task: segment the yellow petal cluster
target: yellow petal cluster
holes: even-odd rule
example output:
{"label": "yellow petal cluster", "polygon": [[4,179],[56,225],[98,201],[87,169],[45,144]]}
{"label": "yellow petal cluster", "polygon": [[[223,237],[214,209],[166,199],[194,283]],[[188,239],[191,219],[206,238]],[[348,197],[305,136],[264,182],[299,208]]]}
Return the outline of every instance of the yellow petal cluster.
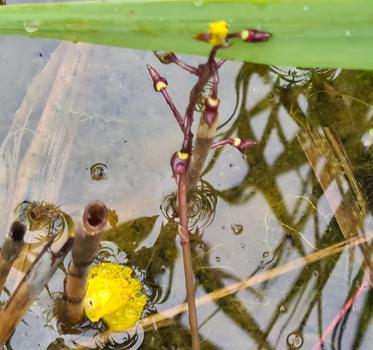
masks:
{"label": "yellow petal cluster", "polygon": [[105,322],[110,329],[114,331],[122,331],[134,326],[141,316],[146,300],[146,296],[141,293],[142,286],[139,281],[131,277],[132,271],[130,268],[119,264],[105,262],[93,266],[89,272],[87,293],[84,302],[84,308],[86,316],[90,321],[95,322],[101,319]]}
{"label": "yellow petal cluster", "polygon": [[226,21],[215,21],[209,23],[209,30],[210,38],[209,43],[212,45],[222,45],[225,41],[228,34],[228,25]]}

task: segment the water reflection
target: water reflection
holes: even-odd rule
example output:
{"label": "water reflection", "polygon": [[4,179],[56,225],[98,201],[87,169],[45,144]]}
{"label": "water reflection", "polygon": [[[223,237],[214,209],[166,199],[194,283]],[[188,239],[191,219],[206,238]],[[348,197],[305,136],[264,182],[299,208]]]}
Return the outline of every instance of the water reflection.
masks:
{"label": "water reflection", "polygon": [[[302,134],[307,126],[322,125],[332,127],[340,137],[346,152],[346,160],[352,164],[348,185],[355,187],[352,178],[361,179],[361,172],[368,174],[373,162],[367,160],[367,155],[372,153],[372,148],[367,149],[362,142],[363,135],[367,133],[371,124],[371,94],[366,95],[367,86],[372,84],[372,75],[367,72],[303,70],[287,75],[280,69],[244,64],[237,78],[237,84],[242,101],[238,116],[224,133],[223,137],[237,136],[241,138],[257,139],[259,144],[247,154],[246,161],[249,169],[241,182],[218,192],[219,198],[230,203],[250,206],[258,191],[263,195],[277,224],[277,243],[270,243],[275,266],[289,260],[289,256],[284,255],[287,246],[291,246],[294,252],[304,256],[314,247],[318,249],[343,238],[340,221],[334,219],[334,212],[339,206],[332,208],[318,184],[296,136]],[[355,257],[351,281],[343,281],[344,274],[335,260],[315,264],[300,272],[292,284],[283,290],[281,298],[271,299],[271,304],[278,299],[279,305],[287,305],[287,315],[285,324],[282,315],[276,311],[263,330],[266,341],[273,341],[269,348],[284,348],[286,330],[296,329],[304,333],[304,348],[311,348],[317,337],[331,320],[332,314],[336,315],[344,301],[342,296],[337,301],[329,299],[336,294],[333,278],[345,285],[345,300],[354,291],[353,281],[361,280],[362,256]],[[345,199],[353,207],[352,214],[364,220],[364,212],[360,208],[365,199],[348,198],[349,192],[347,187]],[[257,81],[270,88],[264,96],[256,97],[252,85]],[[217,150],[205,173],[214,172],[214,167],[224,155],[223,151]],[[350,338],[342,329],[339,337],[345,336],[344,342],[347,350],[351,348],[350,342],[362,341],[358,333]],[[360,181],[367,198],[372,197],[369,184]],[[328,176],[340,177],[348,172],[344,171],[332,172]],[[352,323],[366,318],[362,313],[353,317]],[[309,277],[316,271],[320,274],[316,283]],[[253,195],[246,195],[249,186],[254,186],[256,190]],[[257,340],[258,348],[269,345]],[[361,227],[367,229],[368,222],[361,222]],[[325,302],[321,296],[326,294]],[[350,79],[355,79],[354,85]],[[319,315],[315,320],[313,315]]]}
{"label": "water reflection", "polygon": [[[257,140],[258,144],[243,156],[233,148],[223,148],[213,151],[192,206],[191,222],[196,290],[199,295],[213,291],[329,246],[344,239],[342,227],[319,180],[300,143],[306,131],[315,140],[315,130],[329,128],[338,135],[348,166],[338,158],[330,175],[341,179],[337,189],[359,218],[360,232],[371,231],[372,205],[372,143],[368,140],[372,128],[373,76],[370,72],[334,70],[287,69],[249,64],[242,64],[234,81],[237,64],[229,63],[222,70],[222,117],[229,121],[218,130],[223,138],[236,137]],[[142,283],[148,302],[144,317],[186,301],[179,245],[174,184],[168,168],[168,158],[179,140],[173,127],[165,127],[167,109],[153,96],[144,66],[152,57],[127,51],[125,55],[98,49],[93,53],[99,58],[74,80],[80,91],[86,91],[85,107],[74,107],[69,116],[75,116],[74,130],[82,128],[71,155],[77,163],[68,164],[62,200],[75,215],[82,199],[98,196],[115,208],[121,219],[105,232],[103,246],[97,258],[101,261],[120,262],[129,265]],[[323,260],[283,276],[225,297],[199,309],[203,349],[311,349],[326,328],[361,282],[370,258],[370,246],[355,250],[354,255],[342,254]],[[190,336],[186,315],[181,316],[133,334],[118,334],[105,346],[104,329],[83,323],[77,334],[66,334],[57,327],[55,318],[47,323],[43,309],[35,307],[27,316],[25,324],[20,325],[11,341],[12,349],[25,349],[24,334],[29,331],[33,340],[39,337],[39,325],[45,322],[51,326],[42,332],[49,349],[73,349],[84,348],[137,349],[190,349]],[[325,349],[368,349],[373,337],[370,329],[372,294],[370,290],[356,301],[356,306],[337,326],[325,345]],[[110,164],[110,176],[104,181],[88,181],[84,169],[98,159]],[[46,292],[40,297],[39,304],[47,310],[61,288],[65,265],[51,284],[50,297]],[[170,85],[178,83],[186,92],[186,96],[176,96],[176,103],[184,104],[192,81],[180,79],[176,68],[166,66],[163,71],[170,71]],[[100,98],[81,84],[90,73],[103,87]],[[93,158],[90,154],[97,138],[110,140]],[[357,200],[347,185],[352,185],[355,178],[361,187],[363,199]],[[315,144],[326,154],[325,147],[331,144],[330,138],[321,137]],[[44,220],[28,210],[36,225],[46,227]],[[105,60],[104,73],[94,76],[98,66]],[[131,77],[131,63],[136,63],[136,77]],[[237,113],[229,119],[237,103]],[[97,107],[93,101],[105,101]],[[152,148],[151,154],[145,151],[146,146]],[[366,201],[366,214],[361,209]],[[149,84],[149,95],[144,93]],[[126,115],[117,112],[126,109]]]}

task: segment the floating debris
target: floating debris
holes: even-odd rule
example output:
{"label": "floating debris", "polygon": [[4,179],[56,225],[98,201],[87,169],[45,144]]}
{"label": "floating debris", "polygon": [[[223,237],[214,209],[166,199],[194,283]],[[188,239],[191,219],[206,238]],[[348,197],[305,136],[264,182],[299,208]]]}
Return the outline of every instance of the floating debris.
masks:
{"label": "floating debris", "polygon": [[281,305],[279,309],[282,313],[286,313],[287,311],[287,307],[284,303],[283,305]]}
{"label": "floating debris", "polygon": [[90,321],[96,322],[102,319],[109,328],[114,331],[122,331],[133,327],[140,318],[146,302],[146,296],[141,293],[142,285],[137,279],[131,277],[132,271],[129,267],[124,266],[120,264],[109,263],[105,262],[96,265],[91,268],[88,279],[88,286],[84,306],[85,313]]}
{"label": "floating debris", "polygon": [[107,177],[107,165],[103,163],[96,163],[91,166],[90,171],[91,178],[96,181],[100,181],[106,179]]}
{"label": "floating debris", "polygon": [[111,227],[113,227],[117,226],[118,222],[119,222],[119,218],[117,213],[116,210],[112,209],[108,209],[108,223],[109,223]]}
{"label": "floating debris", "polygon": [[[25,223],[30,231],[46,231],[48,238],[52,235],[58,235],[62,233],[68,225],[72,226],[71,218],[58,207],[55,204],[42,201],[41,202],[35,201],[32,202],[24,201],[16,207],[15,212],[18,218],[21,222]],[[69,230],[72,230],[72,227],[68,227]]]}

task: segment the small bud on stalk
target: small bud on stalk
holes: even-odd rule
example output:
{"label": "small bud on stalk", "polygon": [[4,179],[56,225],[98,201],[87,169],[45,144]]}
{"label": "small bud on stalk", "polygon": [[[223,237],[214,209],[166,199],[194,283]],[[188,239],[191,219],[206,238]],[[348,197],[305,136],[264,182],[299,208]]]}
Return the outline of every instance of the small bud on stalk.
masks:
{"label": "small bud on stalk", "polygon": [[183,174],[186,174],[189,162],[189,154],[185,152],[179,151],[180,152],[175,152],[171,158],[170,163],[173,175],[177,180],[177,177]]}
{"label": "small bud on stalk", "polygon": [[167,88],[168,83],[166,79],[160,76],[160,75],[154,68],[149,65],[147,65],[147,68],[150,75],[153,81],[154,90],[158,92],[159,92],[164,89]]}
{"label": "small bud on stalk", "polygon": [[213,149],[219,148],[223,146],[228,144],[231,145],[237,149],[242,153],[243,153],[248,149],[256,145],[257,143],[256,141],[252,140],[241,140],[240,138],[236,137],[234,138],[230,138],[221,140],[213,143],[214,144],[210,147]]}

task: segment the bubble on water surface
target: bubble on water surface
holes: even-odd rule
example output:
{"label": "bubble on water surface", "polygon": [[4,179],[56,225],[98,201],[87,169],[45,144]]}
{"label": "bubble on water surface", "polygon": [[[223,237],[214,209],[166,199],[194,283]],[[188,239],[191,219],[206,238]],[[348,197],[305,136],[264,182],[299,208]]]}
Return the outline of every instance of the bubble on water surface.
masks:
{"label": "bubble on water surface", "polygon": [[232,232],[237,235],[241,234],[243,231],[243,225],[239,224],[232,224],[231,227]]}
{"label": "bubble on water surface", "polygon": [[98,181],[103,180],[107,178],[107,165],[102,163],[96,163],[91,166],[90,171],[91,178],[96,181]]}
{"label": "bubble on water surface", "polygon": [[293,332],[289,334],[287,338],[287,344],[291,350],[296,350],[301,348],[303,344],[303,339],[301,335],[297,332]]}

